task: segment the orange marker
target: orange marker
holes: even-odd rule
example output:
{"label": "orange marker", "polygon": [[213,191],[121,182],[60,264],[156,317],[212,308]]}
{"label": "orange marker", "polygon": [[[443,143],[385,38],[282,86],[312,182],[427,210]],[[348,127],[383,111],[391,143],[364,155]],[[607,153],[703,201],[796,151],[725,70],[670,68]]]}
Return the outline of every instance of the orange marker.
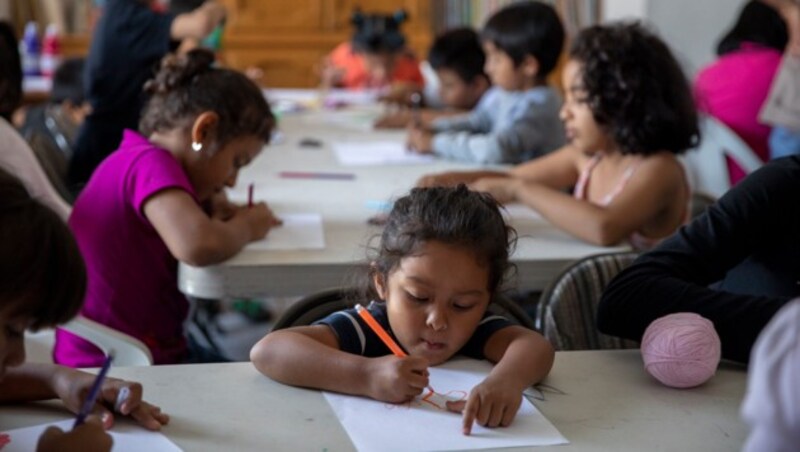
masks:
{"label": "orange marker", "polygon": [[366,308],[359,304],[356,304],[355,308],[360,317],[362,318],[373,331],[392,352],[396,357],[406,357],[407,355],[401,347],[394,341],[369,312]]}

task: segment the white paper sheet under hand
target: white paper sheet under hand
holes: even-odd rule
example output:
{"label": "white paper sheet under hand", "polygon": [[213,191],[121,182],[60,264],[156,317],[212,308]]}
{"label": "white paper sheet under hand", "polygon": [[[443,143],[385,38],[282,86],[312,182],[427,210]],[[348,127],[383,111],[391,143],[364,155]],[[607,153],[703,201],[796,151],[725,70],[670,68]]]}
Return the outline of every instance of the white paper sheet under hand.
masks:
{"label": "white paper sheet under hand", "polygon": [[[181,452],[181,449],[160,432],[149,431],[129,420],[117,420],[113,429],[109,431],[113,439],[112,452],[138,452],[142,451]],[[36,445],[41,434],[51,425],[59,427],[64,431],[70,431],[75,419],[70,419],[54,423],[16,429],[3,432],[9,442],[2,448],[2,452],[26,452],[36,450]]]}
{"label": "white paper sheet under hand", "polygon": [[272,228],[264,239],[247,245],[247,249],[268,250],[293,250],[324,249],[325,245],[322,218],[320,214],[312,213],[289,213],[277,215],[283,222],[282,226]]}
{"label": "white paper sheet under hand", "polygon": [[390,141],[378,141],[374,142],[340,142],[332,144],[332,148],[340,164],[346,166],[365,166],[388,165],[415,164],[423,164],[431,162],[434,158],[432,155],[422,155],[410,152],[406,148],[406,143]]}
{"label": "white paper sheet under hand", "polygon": [[409,404],[395,405],[364,398],[331,393],[324,394],[358,451],[386,451],[459,450],[552,445],[569,443],[553,425],[525,398],[511,426],[503,428],[490,429],[475,425],[470,436],[462,435],[462,415],[446,411],[439,407],[445,398],[451,400],[466,397],[470,390],[487,376],[492,366],[488,362],[469,359],[456,359],[429,370],[431,387],[441,396],[429,397],[427,401],[419,397]]}

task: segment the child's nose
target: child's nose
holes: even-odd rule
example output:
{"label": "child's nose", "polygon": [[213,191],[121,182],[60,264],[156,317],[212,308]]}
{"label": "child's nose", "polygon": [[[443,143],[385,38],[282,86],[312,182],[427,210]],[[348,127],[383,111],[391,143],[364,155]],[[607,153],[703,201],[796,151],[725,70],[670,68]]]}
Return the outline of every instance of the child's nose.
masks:
{"label": "child's nose", "polygon": [[225,182],[225,185],[231,188],[235,186],[238,176],[238,171],[234,171]]}
{"label": "child's nose", "polygon": [[559,111],[559,118],[563,121],[565,121],[570,115],[570,111],[569,113],[568,108],[566,105],[562,105]]}
{"label": "child's nose", "polygon": [[431,328],[436,331],[442,331],[447,329],[448,324],[447,320],[447,316],[444,310],[439,308],[433,307],[428,315],[427,321],[427,325]]}

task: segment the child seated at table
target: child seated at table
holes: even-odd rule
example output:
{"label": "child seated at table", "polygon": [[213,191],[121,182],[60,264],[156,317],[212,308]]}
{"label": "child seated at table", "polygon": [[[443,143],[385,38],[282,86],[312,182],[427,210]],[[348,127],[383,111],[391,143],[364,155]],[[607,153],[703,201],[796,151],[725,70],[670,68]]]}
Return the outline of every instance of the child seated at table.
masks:
{"label": "child seated at table", "polygon": [[340,44],[324,59],[321,74],[321,85],[325,88],[333,88],[337,87],[351,89],[381,88],[386,90],[383,94],[388,97],[401,99],[411,93],[420,91],[425,84],[419,68],[419,63],[407,46],[405,37],[398,28],[407,18],[407,14],[401,10],[391,15],[375,14],[364,14],[359,10],[355,10],[351,20],[356,29],[351,41]]}
{"label": "child seated at table", "polygon": [[[647,249],[667,237],[688,220],[690,191],[683,169],[676,156],[697,143],[699,133],[696,113],[687,80],[667,46],[656,36],[636,23],[589,27],[576,36],[563,76],[566,98],[561,113],[570,143],[554,153],[515,167],[507,172],[480,171],[447,173],[423,177],[420,185],[447,185],[470,182],[473,189],[490,193],[501,203],[520,202],[535,210],[550,222],[578,238],[604,247],[628,240],[636,249]],[[574,187],[573,194],[565,192]]]}
{"label": "child seated at table", "polygon": [[[458,28],[447,31],[436,38],[428,53],[428,61],[435,73],[438,80],[438,99],[444,108],[428,108],[420,109],[420,105],[413,105],[380,117],[375,124],[375,128],[403,128],[417,120],[424,126],[427,126],[438,117],[462,114],[474,108],[492,84],[484,72],[485,57],[477,32],[470,28]],[[420,98],[419,103],[428,105],[428,99]]]}
{"label": "child seated at table", "polygon": [[484,164],[519,163],[541,156],[564,144],[564,131],[557,115],[561,100],[555,90],[547,86],[546,77],[556,66],[563,46],[564,30],[556,11],[549,5],[539,2],[523,2],[506,7],[491,17],[482,31],[483,46],[486,54],[485,70],[494,86],[483,97],[470,114],[438,119],[429,126],[411,126],[408,137],[409,147],[416,152],[458,160]]}
{"label": "child seated at table", "polygon": [[[142,115],[140,133],[125,130],[122,145],[100,165],[75,203],[69,222],[87,263],[89,291],[82,312],[84,316],[135,337],[148,345],[156,364],[203,360],[222,360],[197,347],[188,350],[183,328],[188,312],[188,302],[177,286],[177,260],[196,266],[210,265],[230,258],[251,241],[262,239],[279,221],[264,203],[242,206],[232,205],[224,198],[224,187],[234,187],[239,169],[251,163],[268,141],[274,124],[273,116],[259,88],[240,72],[214,67],[214,56],[209,50],[195,49],[184,55],[171,55],[164,58],[159,73],[144,87],[150,99]],[[55,356],[57,362],[77,367],[98,366],[102,361],[102,353],[90,344],[60,329],[57,333]]]}
{"label": "child seated at table", "polygon": [[[60,398],[68,410],[78,413],[94,381],[95,375],[52,364],[25,362],[24,331],[51,327],[66,322],[77,313],[82,303],[86,287],[86,274],[83,260],[74,239],[63,220],[53,211],[31,197],[21,182],[0,168],[0,255],[14,258],[0,260],[0,378],[0,403],[15,403]],[[127,387],[130,395],[114,410],[117,414],[132,417],[149,430],[157,430],[170,419],[157,407],[142,400],[142,387],[137,383],[108,378],[104,382],[93,416],[84,424],[66,433],[56,427],[49,427],[40,438],[37,451],[94,450],[111,450],[111,438],[104,430],[113,426],[114,415],[107,407],[114,406],[120,390]]]}
{"label": "child seated at table", "polygon": [[361,302],[372,300],[367,309],[408,355],[403,357],[395,356],[353,309],[337,312],[309,326],[294,327],[269,333],[250,350],[253,363],[264,374],[282,383],[364,396],[392,403],[406,402],[421,394],[428,385],[427,367],[440,364],[459,354],[494,362],[495,366],[487,378],[470,392],[465,404],[447,405],[453,411],[463,410],[463,429],[468,435],[474,421],[489,427],[507,426],[511,424],[521,403],[523,389],[545,378],[553,363],[555,351],[539,333],[512,324],[503,317],[490,314],[487,310],[493,296],[499,292],[509,267],[509,254],[514,242],[514,230],[506,225],[497,203],[488,195],[469,191],[464,185],[453,188],[416,188],[394,204],[369,271],[369,281]]}

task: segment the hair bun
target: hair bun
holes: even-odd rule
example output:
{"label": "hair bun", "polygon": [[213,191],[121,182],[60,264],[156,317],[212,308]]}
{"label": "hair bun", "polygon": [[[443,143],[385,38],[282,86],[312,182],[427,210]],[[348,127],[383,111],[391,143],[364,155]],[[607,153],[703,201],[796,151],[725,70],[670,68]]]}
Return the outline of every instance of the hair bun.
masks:
{"label": "hair bun", "polygon": [[206,49],[194,49],[182,55],[174,54],[169,54],[162,59],[159,70],[153,79],[149,80],[145,85],[145,90],[148,94],[163,93],[167,93],[176,89],[189,85],[195,77],[211,70],[215,61],[215,57],[213,53]]}

